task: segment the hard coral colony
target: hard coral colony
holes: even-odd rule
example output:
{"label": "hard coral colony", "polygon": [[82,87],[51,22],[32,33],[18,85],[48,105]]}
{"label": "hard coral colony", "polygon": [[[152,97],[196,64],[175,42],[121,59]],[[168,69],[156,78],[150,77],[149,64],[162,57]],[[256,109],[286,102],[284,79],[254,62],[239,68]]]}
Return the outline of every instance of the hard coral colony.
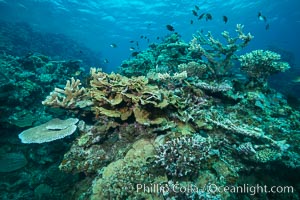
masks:
{"label": "hard coral colony", "polygon": [[[228,32],[221,33],[227,44],[223,44],[210,33],[206,36],[201,33],[195,34],[190,43],[184,43],[176,33],[165,39],[161,44],[153,45],[146,51],[139,53],[135,58],[123,62],[120,68],[120,74],[108,74],[98,69],[91,68],[89,83],[84,89],[79,80],[68,81],[64,89],[57,88],[43,101],[44,105],[66,109],[81,119],[94,116],[85,123],[82,119],[78,124],[80,135],[74,142],[69,152],[65,156],[59,168],[64,171],[76,173],[83,172],[90,178],[90,187],[85,194],[91,199],[162,199],[166,198],[189,199],[229,199],[230,193],[208,194],[201,190],[190,193],[139,193],[136,188],[138,184],[181,185],[192,184],[202,189],[207,183],[215,183],[220,186],[241,184],[241,177],[254,169],[258,163],[263,167],[275,162],[289,168],[300,168],[299,148],[292,136],[300,127],[299,119],[300,113],[292,109],[280,94],[268,87],[267,79],[270,75],[289,69],[288,63],[280,61],[280,56],[274,52],[259,50],[239,56],[235,53],[247,46],[253,37],[250,33],[244,34],[242,25],[236,25],[237,37],[231,37]],[[245,79],[240,79],[232,75],[233,61],[240,61],[241,69],[245,74]]]}

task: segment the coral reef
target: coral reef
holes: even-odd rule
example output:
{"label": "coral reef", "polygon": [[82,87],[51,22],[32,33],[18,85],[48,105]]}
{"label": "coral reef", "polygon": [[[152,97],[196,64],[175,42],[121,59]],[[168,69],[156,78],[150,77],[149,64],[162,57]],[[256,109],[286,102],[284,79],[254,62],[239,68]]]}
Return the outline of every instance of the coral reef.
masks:
{"label": "coral reef", "polygon": [[72,77],[83,78],[82,74],[83,70],[80,66],[80,62],[72,61],[55,61],[46,56],[39,54],[34,54],[23,57],[17,57],[5,54],[1,54],[0,57],[1,68],[0,73],[0,99],[1,105],[0,107],[2,111],[0,118],[1,126],[6,127],[27,127],[40,124],[50,120],[52,116],[45,112],[45,108],[41,107],[41,102],[45,96],[47,94],[55,87],[60,87],[66,82],[61,79],[68,79]]}
{"label": "coral reef", "polygon": [[[266,78],[272,74],[287,69],[288,64],[279,62],[277,54],[269,52],[266,60],[257,55],[254,66],[248,56],[254,53],[246,54],[238,60],[237,51],[247,46],[253,36],[249,34],[243,34],[243,25],[236,25],[237,36],[232,38],[227,31],[222,34],[228,44],[223,44],[209,33],[206,37],[199,33],[189,44],[180,40],[178,34],[173,34],[160,44],[153,44],[147,51],[141,52],[133,59],[124,61],[120,69],[121,74],[104,72],[99,69],[91,68],[87,84],[81,87],[82,80],[73,78],[64,86],[57,86],[42,104],[47,106],[67,110],[69,115],[73,115],[81,120],[78,124],[79,134],[65,154],[59,166],[61,171],[84,175],[83,180],[77,184],[85,190],[74,194],[76,199],[235,199],[236,195],[229,192],[210,193],[205,190],[208,185],[213,183],[221,187],[234,186],[247,183],[242,178],[250,174],[260,183],[270,184],[258,174],[269,173],[276,173],[283,170],[292,169],[299,173],[300,168],[299,159],[300,151],[299,144],[300,113],[290,107],[284,97],[264,84],[256,84],[254,88],[250,81],[254,82],[260,79],[266,82]],[[234,61],[245,72],[249,80],[241,74],[232,76],[232,68]],[[165,191],[166,188],[183,188],[189,185],[200,188],[196,191]],[[42,185],[35,190],[42,192],[48,186]],[[154,185],[164,189],[149,192]],[[297,188],[297,180],[288,182]],[[260,65],[265,71],[258,71]],[[295,197],[299,198],[299,193],[295,192]],[[260,55],[266,55],[263,50]],[[139,189],[141,185],[146,189]]]}
{"label": "coral reef", "polygon": [[18,56],[30,55],[36,52],[49,56],[56,60],[76,60],[80,59],[83,63],[84,66],[94,66],[100,62],[99,55],[80,43],[77,42],[62,34],[50,33],[45,33],[32,27],[28,23],[22,22],[17,22],[17,23],[0,20],[0,51],[5,52],[9,55]]}
{"label": "coral reef", "polygon": [[188,76],[195,76],[200,78],[204,77],[214,79],[221,77],[230,72],[233,63],[232,62],[237,59],[236,52],[245,47],[246,47],[253,37],[250,33],[247,34],[243,33],[243,26],[239,24],[236,26],[237,37],[230,37],[229,33],[225,31],[222,34],[228,44],[222,44],[219,40],[214,38],[210,32],[205,36],[200,32],[194,35],[192,40],[187,44],[180,40],[179,36],[177,34],[173,34],[160,44],[158,45],[154,44],[150,46],[151,48],[145,52],[138,54],[136,58],[134,59],[123,62],[120,68],[120,73],[129,76],[138,76],[145,75],[149,72],[163,73],[169,73],[172,75],[175,73],[186,71]]}

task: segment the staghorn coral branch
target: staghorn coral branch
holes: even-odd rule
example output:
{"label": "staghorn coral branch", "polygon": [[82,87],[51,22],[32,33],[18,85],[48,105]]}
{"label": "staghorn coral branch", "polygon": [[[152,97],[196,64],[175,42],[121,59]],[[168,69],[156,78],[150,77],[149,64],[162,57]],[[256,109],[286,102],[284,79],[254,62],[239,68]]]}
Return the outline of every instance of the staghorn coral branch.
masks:
{"label": "staghorn coral branch", "polygon": [[[221,114],[215,113],[211,113],[207,115],[205,119],[206,121],[216,125],[217,126],[234,133],[237,134],[248,137],[257,139],[262,141],[267,142],[272,146],[281,150],[281,151],[285,151],[290,146],[287,144],[285,144],[285,141],[276,141],[269,137],[265,135],[264,131],[261,129],[257,127],[253,127],[246,124],[241,124],[237,122],[238,121],[233,119],[222,117]],[[213,114],[217,115],[213,119]]]}
{"label": "staghorn coral branch", "polygon": [[[253,37],[250,33],[246,34],[243,33],[243,25],[237,23],[236,31],[238,35],[237,37],[230,37],[228,32],[223,32],[222,35],[226,40],[227,44],[223,44],[218,40],[214,38],[210,32],[205,36],[201,33],[194,35],[192,41],[191,39],[189,50],[192,51],[197,52],[205,57],[207,61],[207,64],[214,70],[211,70],[215,76],[226,74],[232,66],[232,60],[237,58],[235,52],[248,45]],[[238,41],[241,40],[241,42]]]}
{"label": "staghorn coral branch", "polygon": [[71,82],[70,80],[68,80],[64,89],[59,88],[55,88],[53,92],[51,92],[49,96],[41,103],[44,105],[55,107],[59,107],[71,109],[79,108],[83,108],[92,105],[92,101],[89,100],[89,92],[83,87],[79,87],[81,84],[79,79],[75,80],[72,76]]}

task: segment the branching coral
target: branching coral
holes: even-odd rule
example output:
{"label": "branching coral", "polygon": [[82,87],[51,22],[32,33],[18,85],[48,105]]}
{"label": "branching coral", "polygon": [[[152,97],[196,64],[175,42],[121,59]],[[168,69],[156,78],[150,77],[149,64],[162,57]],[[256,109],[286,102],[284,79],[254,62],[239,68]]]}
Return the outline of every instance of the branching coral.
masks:
{"label": "branching coral", "polygon": [[207,64],[203,63],[201,63],[201,64],[194,61],[186,63],[185,63],[178,65],[178,70],[181,72],[186,71],[188,77],[193,77],[193,76],[201,78],[205,77],[204,76],[207,72],[211,72],[214,73],[213,69],[210,68]]}
{"label": "branching coral", "polygon": [[203,117],[204,117],[205,121],[209,122],[217,126],[234,133],[237,134],[248,137],[256,139],[262,142],[265,142],[276,148],[280,149],[282,151],[286,151],[289,147],[290,146],[284,142],[286,141],[276,141],[269,136],[267,136],[261,128],[255,127],[242,123],[238,120],[231,116],[231,117],[219,111],[213,111],[213,110],[210,112],[206,112]]}
{"label": "branching coral", "polygon": [[82,108],[87,107],[92,105],[92,103],[89,99],[89,95],[87,91],[84,87],[78,87],[81,85],[80,80],[72,78],[71,81],[68,80],[64,89],[57,88],[52,92],[50,94],[41,104],[46,105],[54,107],[60,107],[69,109]]}
{"label": "branching coral", "polygon": [[264,83],[266,83],[269,76],[275,74],[279,72],[283,72],[289,69],[290,67],[288,63],[286,62],[278,61],[282,58],[281,57],[280,55],[274,52],[266,50],[267,51],[261,50],[256,50],[241,56],[240,57],[239,59],[241,63],[241,69],[253,80],[257,82]]}
{"label": "branching coral", "polygon": [[157,149],[156,164],[160,166],[164,167],[167,173],[173,176],[177,176],[179,177],[188,175],[195,172],[200,166],[202,162],[204,162],[209,156],[209,152],[211,148],[210,142],[210,138],[204,138],[200,136],[196,136],[192,137],[186,137],[176,138],[166,142],[165,144],[160,145]]}
{"label": "branching coral", "polygon": [[194,84],[195,86],[208,91],[213,92],[225,92],[233,89],[231,85],[227,82],[218,83],[214,82],[208,83],[201,81],[199,81]]}
{"label": "branching coral", "polygon": [[[204,64],[207,64],[211,70],[211,75],[215,76],[227,74],[232,66],[232,62],[236,57],[235,52],[246,46],[250,42],[253,37],[250,33],[246,34],[243,33],[243,26],[238,23],[236,30],[239,36],[232,38],[230,37],[228,32],[223,32],[222,35],[225,39],[227,41],[227,45],[222,44],[219,40],[215,39],[209,31],[206,37],[199,33],[191,40],[189,50],[196,55],[205,57],[208,62]],[[241,43],[238,43],[238,40],[241,40]]]}

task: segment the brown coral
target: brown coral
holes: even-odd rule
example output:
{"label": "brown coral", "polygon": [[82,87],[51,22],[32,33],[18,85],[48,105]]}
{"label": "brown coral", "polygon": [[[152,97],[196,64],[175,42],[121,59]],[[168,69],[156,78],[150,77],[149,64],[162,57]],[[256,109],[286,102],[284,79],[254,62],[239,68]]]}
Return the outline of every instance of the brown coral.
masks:
{"label": "brown coral", "polygon": [[160,89],[156,86],[150,85],[147,78],[142,76],[138,77],[133,77],[130,79],[121,75],[112,73],[113,74],[107,74],[95,69],[91,69],[91,76],[92,76],[90,93],[94,103],[94,105],[92,109],[96,116],[103,115],[109,117],[118,118],[124,121],[131,117],[134,113],[135,120],[139,123],[144,124],[159,124],[165,121],[165,114],[161,111],[173,102],[168,97],[172,94],[168,91]]}
{"label": "brown coral", "polygon": [[78,108],[83,108],[92,105],[92,102],[89,100],[88,95],[89,97],[87,90],[83,87],[80,88],[81,83],[79,79],[75,80],[72,76],[71,82],[70,80],[68,80],[64,89],[57,88],[52,92],[50,94],[41,104],[46,105],[54,107],[59,107],[71,109]]}

